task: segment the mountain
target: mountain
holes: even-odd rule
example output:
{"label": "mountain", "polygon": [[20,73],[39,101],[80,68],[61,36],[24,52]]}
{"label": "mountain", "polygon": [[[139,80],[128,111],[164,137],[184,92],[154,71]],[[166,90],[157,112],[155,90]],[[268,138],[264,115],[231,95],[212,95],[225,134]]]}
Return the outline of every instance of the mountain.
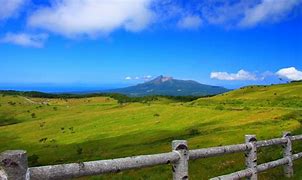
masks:
{"label": "mountain", "polygon": [[106,92],[115,93],[119,93],[124,94],[130,96],[138,96],[157,95],[161,95],[182,96],[202,96],[218,94],[223,93],[229,91],[228,89],[222,87],[216,86],[212,86],[198,83],[198,82],[190,80],[181,80],[173,79],[172,77],[158,76],[158,77],[150,81],[144,83],[129,87],[109,90],[104,91]]}

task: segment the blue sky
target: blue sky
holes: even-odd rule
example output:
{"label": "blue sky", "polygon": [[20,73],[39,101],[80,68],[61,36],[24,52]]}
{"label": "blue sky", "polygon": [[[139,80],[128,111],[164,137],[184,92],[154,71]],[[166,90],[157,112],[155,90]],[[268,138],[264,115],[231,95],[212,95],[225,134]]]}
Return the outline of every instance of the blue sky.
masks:
{"label": "blue sky", "polygon": [[206,84],[221,85],[226,87],[233,88],[249,84],[267,84],[302,79],[302,0],[233,0],[229,1],[217,0],[193,0],[189,1],[181,0],[114,0],[110,1],[102,0],[53,0],[49,1],[35,0],[0,0],[0,88],[5,89],[47,90],[52,91],[89,90],[127,86],[145,81],[160,75],[171,76],[178,79],[192,79]]}

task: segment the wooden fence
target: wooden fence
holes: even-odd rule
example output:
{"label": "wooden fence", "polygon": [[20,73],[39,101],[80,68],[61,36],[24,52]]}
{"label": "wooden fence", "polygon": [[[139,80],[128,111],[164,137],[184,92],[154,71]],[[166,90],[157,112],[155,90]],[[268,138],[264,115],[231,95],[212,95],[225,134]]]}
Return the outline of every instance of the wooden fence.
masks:
{"label": "wooden fence", "polygon": [[[253,180],[257,180],[257,174],[272,168],[283,165],[284,169],[284,173],[286,177],[292,177],[294,173],[293,170],[293,161],[302,158],[302,152],[296,154],[292,154],[292,141],[302,141],[302,135],[291,136],[289,132],[285,132],[281,138],[259,141],[257,141],[255,135],[245,135],[245,143],[241,144],[207,148],[193,150],[189,150],[186,140],[176,140],[172,142],[172,151],[167,153],[149,155],[145,155],[107,160],[92,161],[86,162],[65,164],[36,167],[28,167],[26,152],[21,150],[7,151],[0,154],[0,180],[30,180],[53,179],[67,179],[84,176],[101,175],[107,173],[116,173],[124,170],[144,168],[164,164],[171,164],[172,166],[173,180],[182,180],[189,179],[188,170],[188,161],[190,160],[218,156],[232,153],[245,152],[246,169],[222,176],[212,178],[211,180],[247,178]],[[257,164],[257,149],[263,147],[271,146],[273,145],[282,145],[283,149],[283,158],[273,161],[258,165]]]}

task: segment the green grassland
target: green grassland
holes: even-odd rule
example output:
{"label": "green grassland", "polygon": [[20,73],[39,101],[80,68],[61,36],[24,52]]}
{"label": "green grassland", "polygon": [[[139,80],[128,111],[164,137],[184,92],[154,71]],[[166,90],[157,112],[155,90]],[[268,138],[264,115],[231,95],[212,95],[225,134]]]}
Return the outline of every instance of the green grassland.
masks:
{"label": "green grassland", "polygon": [[[162,97],[148,102],[119,103],[115,99],[108,97],[63,98],[31,98],[18,95],[0,95],[0,152],[9,149],[23,149],[28,151],[30,165],[34,166],[114,158],[171,151],[171,141],[175,139],[187,139],[190,149],[225,145],[237,143],[244,143],[244,134],[256,134],[259,140],[276,137],[280,137],[283,131],[291,131],[295,134],[302,134],[302,82],[269,86],[251,86],[212,97],[204,98],[189,102],[181,102]],[[211,177],[228,173],[244,168],[244,153],[235,154],[212,158],[190,161],[190,179],[207,179]],[[90,179],[170,179],[172,174],[170,165],[166,165],[140,170],[134,170],[96,177],[90,177]],[[259,149],[259,163],[265,162],[280,158],[282,154],[282,147],[275,147]],[[283,179],[282,166],[260,174],[260,179]],[[295,179],[302,179],[302,161],[298,159],[295,163]],[[294,146],[294,152],[302,151],[302,142],[296,142]]]}

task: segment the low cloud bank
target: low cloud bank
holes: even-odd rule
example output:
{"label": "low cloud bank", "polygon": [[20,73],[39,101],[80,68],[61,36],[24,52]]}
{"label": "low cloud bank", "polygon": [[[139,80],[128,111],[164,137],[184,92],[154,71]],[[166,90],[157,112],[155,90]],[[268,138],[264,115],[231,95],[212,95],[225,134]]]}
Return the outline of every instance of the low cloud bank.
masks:
{"label": "low cloud bank", "polygon": [[228,81],[252,81],[263,80],[268,77],[270,76],[274,76],[279,78],[283,78],[289,80],[302,80],[302,71],[297,70],[295,67],[291,67],[287,68],[283,68],[279,70],[275,73],[267,72],[269,71],[260,74],[258,73],[254,73],[243,70],[238,71],[237,73],[221,72],[212,72],[210,75],[211,79],[223,80]]}
{"label": "low cloud bank", "polygon": [[210,76],[212,79],[225,80],[231,81],[242,80],[257,80],[257,79],[256,75],[247,71],[243,70],[240,70],[236,73],[220,72],[212,72]]}
{"label": "low cloud bank", "polygon": [[137,76],[133,77],[129,76],[125,77],[125,80],[141,80],[148,81],[152,79],[154,77],[150,75],[146,75],[144,76]]}

